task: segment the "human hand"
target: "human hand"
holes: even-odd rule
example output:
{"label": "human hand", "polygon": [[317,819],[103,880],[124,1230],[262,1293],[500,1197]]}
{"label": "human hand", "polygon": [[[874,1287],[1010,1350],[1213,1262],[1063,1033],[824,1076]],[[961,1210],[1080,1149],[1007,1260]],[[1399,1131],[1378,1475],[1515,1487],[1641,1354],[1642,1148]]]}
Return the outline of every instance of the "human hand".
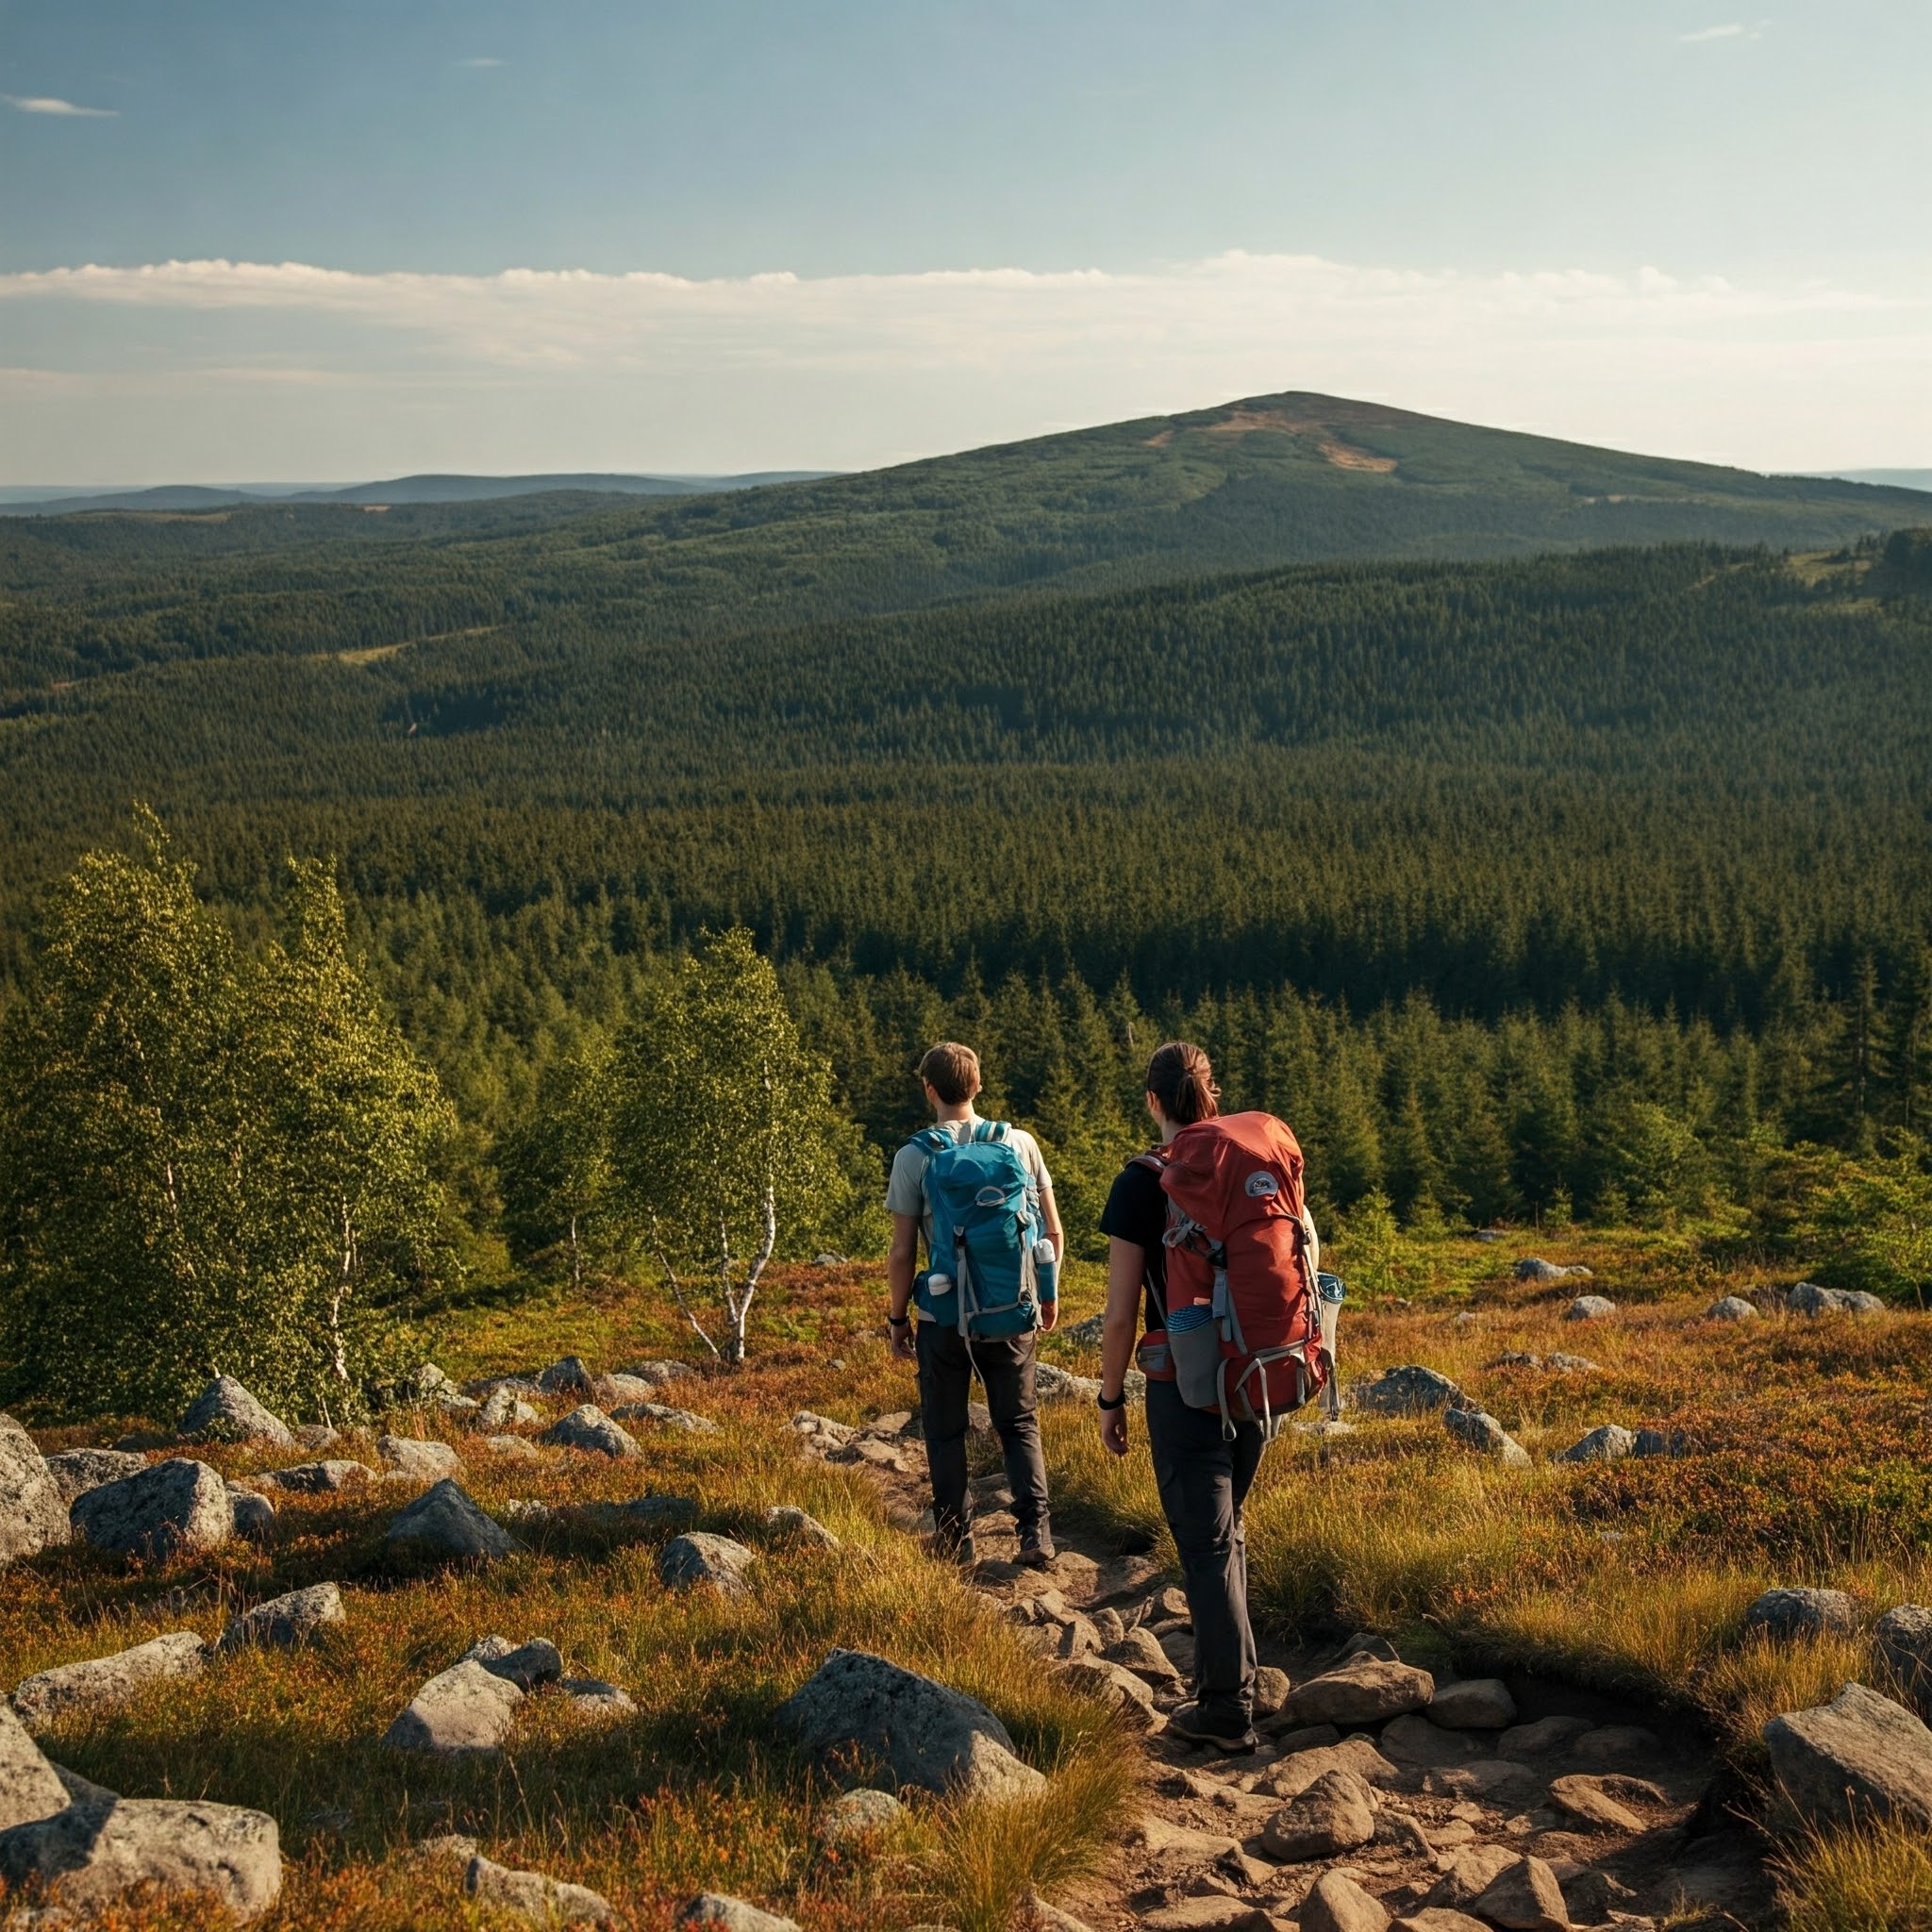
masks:
{"label": "human hand", "polygon": [[1043,1302],[1040,1306],[1040,1326],[1042,1331],[1051,1331],[1057,1324],[1059,1306],[1057,1300]]}
{"label": "human hand", "polygon": [[891,1326],[889,1330],[892,1354],[895,1357],[909,1361],[916,1360],[915,1331],[910,1320],[902,1324]]}
{"label": "human hand", "polygon": [[1126,1455],[1128,1446],[1126,1409],[1124,1405],[1121,1408],[1100,1410],[1100,1432],[1103,1447],[1114,1457],[1123,1457]]}

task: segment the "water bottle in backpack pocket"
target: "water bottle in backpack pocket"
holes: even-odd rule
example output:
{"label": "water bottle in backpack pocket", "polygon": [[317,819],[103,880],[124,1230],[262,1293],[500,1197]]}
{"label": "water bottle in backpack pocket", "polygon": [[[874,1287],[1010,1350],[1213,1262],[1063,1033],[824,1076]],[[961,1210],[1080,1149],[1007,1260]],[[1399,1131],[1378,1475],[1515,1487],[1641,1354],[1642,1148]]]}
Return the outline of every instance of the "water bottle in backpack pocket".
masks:
{"label": "water bottle in backpack pocket", "polygon": [[1192,1407],[1212,1408],[1219,1407],[1219,1375],[1224,1357],[1220,1329],[1210,1302],[1199,1302],[1169,1309],[1165,1327],[1169,1357],[1181,1399]]}

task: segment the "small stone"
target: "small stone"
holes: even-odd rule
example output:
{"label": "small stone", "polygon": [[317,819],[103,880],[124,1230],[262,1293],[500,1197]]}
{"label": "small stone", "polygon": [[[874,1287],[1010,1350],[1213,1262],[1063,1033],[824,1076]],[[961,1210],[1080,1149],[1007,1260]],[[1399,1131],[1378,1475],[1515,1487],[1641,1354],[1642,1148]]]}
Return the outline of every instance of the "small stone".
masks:
{"label": "small stone", "polygon": [[719,1425],[709,1419],[691,1411],[656,1402],[642,1402],[624,1405],[613,1412],[616,1417],[627,1422],[646,1422],[692,1433],[715,1433]]}
{"label": "small stone", "polygon": [[340,1588],[332,1581],[302,1589],[275,1597],[231,1618],[221,1640],[220,1649],[226,1652],[250,1645],[291,1647],[313,1641],[325,1625],[345,1622],[345,1611]]}
{"label": "small stone", "polygon": [[1259,1785],[1269,1794],[1287,1800],[1296,1797],[1332,1771],[1341,1771],[1368,1785],[1392,1785],[1401,1779],[1400,1768],[1389,1759],[1369,1737],[1358,1733],[1332,1745],[1319,1746],[1287,1755],[1265,1772]]}
{"label": "small stone", "polygon": [[358,1460],[336,1459],[306,1463],[266,1473],[258,1480],[293,1493],[332,1493],[376,1479],[376,1472]]}
{"label": "small stone", "polygon": [[1029,1891],[1025,1903],[1026,1911],[1030,1916],[1034,1932],[1092,1932],[1088,1924],[1047,1902],[1036,1891]]}
{"label": "small stone", "polygon": [[534,1462],[541,1459],[541,1453],[533,1442],[523,1437],[508,1435],[495,1435],[483,1438],[483,1447],[493,1455],[511,1459]]}
{"label": "small stone", "polygon": [[[1341,1740],[1340,1730],[1334,1724],[1324,1724],[1300,1726],[1279,1732],[1274,1740],[1274,1748],[1280,1756],[1294,1755],[1340,1743]],[[1269,1727],[1281,1720],[1278,1712]]]}
{"label": "small stone", "polygon": [[1524,1257],[1516,1263],[1512,1272],[1516,1281],[1546,1284],[1566,1279],[1591,1279],[1591,1270],[1580,1264],[1565,1265],[1554,1264],[1541,1257]]}
{"label": "small stone", "polygon": [[638,1707],[630,1695],[621,1688],[605,1680],[591,1678],[560,1678],[557,1688],[580,1714],[587,1717],[618,1718],[634,1713]]}
{"label": "small stone", "polygon": [[765,1911],[729,1895],[704,1892],[692,1899],[679,1914],[677,1924],[682,1926],[709,1926],[721,1928],[721,1932],[800,1932],[795,1922]]}
{"label": "small stone", "polygon": [[1146,1679],[1124,1666],[1102,1657],[1079,1657],[1063,1665],[1059,1674],[1072,1687],[1108,1702],[1135,1730],[1151,1728],[1158,1715],[1153,1692]]}
{"label": "small stone", "polygon": [[1787,1641],[1799,1637],[1848,1633],[1857,1626],[1857,1602],[1845,1592],[1834,1590],[1805,1588],[1774,1588],[1762,1592],[1747,1608],[1742,1622],[1745,1632],[1760,1631],[1774,1641]]}
{"label": "small stone", "polygon": [[1635,1433],[1612,1423],[1594,1428],[1558,1456],[1557,1460],[1574,1463],[1616,1461],[1629,1456],[1635,1448],[1636,1439]]}
{"label": "small stone", "polygon": [[1681,1431],[1665,1432],[1651,1428],[1642,1428],[1636,1432],[1631,1454],[1638,1458],[1661,1457],[1677,1457],[1692,1453],[1689,1438]]}
{"label": "small stone", "polygon": [[216,1375],[182,1418],[179,1430],[184,1439],[215,1441],[266,1441],[280,1447],[294,1446],[290,1427],[262,1405],[241,1382],[227,1375]]}
{"label": "small stone", "polygon": [[1269,1820],[1261,1835],[1262,1848],[1271,1856],[1287,1862],[1327,1857],[1368,1843],[1374,1836],[1374,1820],[1367,1787],[1349,1771],[1327,1771]]}
{"label": "small stone", "polygon": [[635,1457],[641,1454],[639,1444],[631,1435],[592,1404],[583,1404],[570,1412],[538,1438],[544,1445],[568,1447],[618,1459]]}
{"label": "small stone", "polygon": [[453,1478],[445,1478],[433,1486],[393,1519],[384,1539],[392,1548],[405,1549],[433,1557],[459,1560],[484,1560],[507,1556],[516,1546],[507,1532],[484,1512]]}
{"label": "small stone", "polygon": [[273,1540],[275,1512],[273,1502],[258,1493],[231,1483],[228,1487],[234,1533],[243,1539],[260,1543],[266,1543]]}
{"label": "small stone", "polygon": [[907,1814],[905,1807],[894,1794],[883,1790],[863,1789],[847,1791],[824,1808],[817,1819],[816,1831],[821,1841],[830,1846],[842,1847],[863,1842],[893,1828]]}
{"label": "small stone", "polygon": [[1921,1830],[1932,1829],[1932,1733],[1912,1711],[1855,1682],[1844,1686],[1829,1704],[1774,1717],[1762,1729],[1774,1776],[1793,1807],[1811,1824],[1845,1826],[1892,1819]]}
{"label": "small stone", "polygon": [[1504,1682],[1493,1678],[1474,1678],[1438,1686],[1424,1711],[1428,1721],[1451,1729],[1501,1729],[1513,1724],[1518,1714],[1514,1700]]}
{"label": "small stone", "polygon": [[1108,1660],[1119,1664],[1155,1685],[1178,1685],[1182,1680],[1181,1673],[1160,1642],[1142,1625],[1127,1631],[1118,1642],[1104,1649],[1103,1654]]}
{"label": "small stone", "polygon": [[1041,1401],[1075,1401],[1091,1402],[1101,1393],[1101,1385],[1097,1378],[1077,1375],[1050,1363],[1041,1362],[1036,1365],[1036,1392]]}
{"label": "small stone", "polygon": [[532,1640],[520,1646],[512,1646],[507,1639],[492,1635],[478,1641],[465,1653],[463,1660],[480,1663],[484,1669],[526,1691],[560,1679],[562,1668],[560,1656],[555,1644],[544,1639]]}
{"label": "small stone", "polygon": [[1192,1895],[1145,1914],[1139,1922],[1144,1932],[1273,1932],[1273,1922],[1262,1907],[1235,1895],[1218,1892]]}
{"label": "small stone", "polygon": [[763,1520],[767,1533],[776,1539],[815,1545],[825,1550],[836,1552],[842,1548],[841,1541],[815,1518],[797,1506],[776,1505],[765,1509]]}
{"label": "small stone", "polygon": [[659,1384],[653,1379],[622,1372],[601,1374],[593,1378],[591,1389],[591,1400],[608,1411],[625,1403],[653,1400]]}
{"label": "small stone", "polygon": [[851,1441],[858,1433],[856,1427],[808,1410],[801,1410],[791,1418],[790,1427],[818,1447],[826,1448],[841,1446]]}
{"label": "small stone", "polygon": [[1734,1322],[1756,1319],[1759,1312],[1754,1304],[1741,1296],[1726,1295],[1712,1303],[1706,1311],[1706,1318],[1724,1322]]}
{"label": "small stone", "polygon": [[508,1735],[524,1693],[515,1684],[495,1674],[480,1663],[465,1659],[424,1683],[380,1740],[385,1748],[447,1757],[483,1755],[498,1751]]}
{"label": "small stone", "polygon": [[123,1707],[157,1683],[201,1675],[209,1656],[208,1646],[195,1632],[173,1632],[112,1655],[51,1668],[21,1681],[10,1695],[13,1707],[29,1730],[39,1733],[73,1715]]}
{"label": "small stone", "polygon": [[1293,1687],[1287,1673],[1275,1667],[1263,1665],[1257,1669],[1253,1690],[1253,1709],[1257,1718],[1272,1716],[1281,1709]]}
{"label": "small stone", "polygon": [[1932,1707],[1932,1608],[1908,1604],[1897,1606],[1881,1616],[1874,1626],[1874,1641],[1878,1655],[1896,1678],[1908,1698],[1919,1706],[1922,1712]]}
{"label": "small stone", "polygon": [[[1126,1627],[1118,1611],[1110,1607],[1105,1607],[1092,1612],[1091,1620],[1101,1640],[1103,1649],[1122,1640],[1125,1635]],[[1257,1698],[1260,1695],[1257,1684]]]}
{"label": "small stone", "polygon": [[1496,1419],[1483,1410],[1471,1408],[1445,1408],[1442,1413],[1447,1429],[1470,1446],[1511,1467],[1527,1467],[1531,1459]]}
{"label": "small stone", "polygon": [[1393,1932],[1491,1932],[1483,1922],[1460,1911],[1440,1907],[1421,1907],[1393,1921]]}
{"label": "small stone", "polygon": [[542,1369],[535,1378],[538,1389],[547,1392],[588,1396],[591,1391],[592,1378],[590,1372],[579,1357],[567,1356]]}
{"label": "small stone", "polygon": [[615,1917],[614,1908],[604,1896],[587,1888],[551,1878],[539,1873],[508,1869],[479,1855],[472,1858],[465,1872],[464,1892],[487,1906],[510,1910],[546,1925],[564,1924],[608,1924]]}
{"label": "small stone", "polygon": [[1477,1759],[1457,1767],[1434,1769],[1424,1773],[1424,1790],[1432,1794],[1475,1799],[1492,1805],[1519,1807],[1534,1803],[1542,1792],[1538,1775],[1528,1766],[1512,1759]]}
{"label": "small stone", "polygon": [[1612,1770],[1632,1765],[1647,1769],[1656,1763],[1662,1751],[1661,1741],[1649,1729],[1640,1726],[1613,1725],[1586,1730],[1574,1739],[1571,1753],[1580,1762]]}
{"label": "small stone", "polygon": [[464,1468],[456,1449],[439,1441],[383,1435],[377,1439],[377,1455],[386,1471],[405,1478],[432,1482],[460,1474]]}
{"label": "small stone", "polygon": [[698,1379],[698,1373],[690,1364],[673,1359],[658,1358],[631,1364],[620,1372],[660,1386],[667,1383],[682,1379]]}
{"label": "small stone", "polygon": [[73,1526],[93,1547],[149,1562],[162,1562],[177,1555],[217,1548],[228,1541],[234,1533],[234,1511],[225,1481],[211,1466],[195,1460],[174,1457],[85,1492],[71,1507]]}
{"label": "small stone", "polygon": [[1473,1845],[1454,1854],[1443,1875],[1424,1897],[1424,1907],[1459,1911],[1470,1908],[1502,1873],[1518,1860],[1519,1855],[1503,1847],[1491,1845]]}
{"label": "small stone", "polygon": [[1565,1373],[1589,1374],[1604,1373],[1600,1364],[1590,1358],[1578,1355],[1559,1351],[1552,1353],[1546,1359],[1546,1366],[1554,1370]]}
{"label": "small stone", "polygon": [[1428,1672],[1405,1664],[1357,1657],[1296,1687],[1284,1701],[1279,1715],[1293,1724],[1333,1723],[1339,1725],[1373,1724],[1407,1711],[1424,1708],[1435,1693],[1434,1680]]}
{"label": "small stone", "polygon": [[1385,1932],[1391,1921],[1381,1903],[1344,1873],[1331,1870],[1319,1878],[1302,1906],[1299,1917],[1300,1932]]}
{"label": "small stone", "polygon": [[541,1420],[540,1411],[527,1402],[512,1388],[500,1385],[488,1394],[470,1419],[470,1424],[478,1434],[491,1435],[515,1425],[534,1424]]}
{"label": "small stone", "polygon": [[1602,1783],[1593,1777],[1573,1774],[1553,1779],[1548,1790],[1551,1801],[1566,1813],[1595,1829],[1633,1832],[1643,1830],[1643,1820],[1607,1792]]}
{"label": "small stone", "polygon": [[1561,1889],[1551,1867],[1539,1857],[1525,1857],[1516,1860],[1498,1874],[1472,1905],[1474,1913],[1508,1932],[1568,1932],[1570,1920]]}
{"label": "small stone", "polygon": [[1571,1919],[1579,1924],[1597,1924],[1624,1917],[1624,1909],[1637,1894],[1601,1869],[1588,1868],[1573,1874],[1558,1872],[1559,1882]]}
{"label": "small stone", "polygon": [[1505,1351],[1488,1365],[1491,1369],[1513,1367],[1539,1369],[1543,1366],[1543,1357],[1532,1352],[1518,1350]]}
{"label": "small stone", "polygon": [[706,1584],[716,1587],[724,1597],[740,1597],[749,1592],[747,1573],[758,1558],[755,1551],[729,1538],[699,1530],[679,1534],[665,1545],[658,1560],[658,1574],[666,1587],[679,1590]]}
{"label": "small stone", "polygon": [[1378,1745],[1384,1755],[1398,1765],[1426,1768],[1438,1768],[1462,1763],[1479,1753],[1483,1746],[1462,1730],[1442,1728],[1417,1714],[1404,1714],[1390,1721],[1382,1730]]}
{"label": "small stone", "polygon": [[1391,1369],[1370,1382],[1357,1386],[1351,1392],[1352,1407],[1372,1413],[1389,1415],[1419,1414],[1463,1404],[1467,1399],[1453,1381],[1435,1371],[1417,1364]]}
{"label": "small stone", "polygon": [[[45,1466],[58,1491],[61,1502],[67,1506],[91,1490],[141,1472],[148,1465],[144,1454],[96,1447],[84,1447],[58,1453],[45,1458]],[[5,1475],[0,1474],[0,1491],[4,1491]],[[5,1501],[0,1499],[0,1512],[4,1512]]]}
{"label": "small stone", "polygon": [[1605,1319],[1616,1312],[1616,1304],[1606,1297],[1594,1294],[1586,1294],[1574,1298],[1564,1311],[1562,1319],[1566,1321],[1582,1322]]}

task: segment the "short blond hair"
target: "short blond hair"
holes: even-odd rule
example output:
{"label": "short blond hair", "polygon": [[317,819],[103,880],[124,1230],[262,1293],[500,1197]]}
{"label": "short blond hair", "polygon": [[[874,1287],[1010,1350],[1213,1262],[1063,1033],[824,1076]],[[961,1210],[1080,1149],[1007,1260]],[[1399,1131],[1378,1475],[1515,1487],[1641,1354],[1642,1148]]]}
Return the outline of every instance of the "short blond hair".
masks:
{"label": "short blond hair", "polygon": [[969,1047],[953,1041],[942,1041],[932,1046],[923,1057],[918,1069],[920,1079],[932,1089],[943,1105],[956,1106],[970,1102],[982,1090],[978,1056]]}

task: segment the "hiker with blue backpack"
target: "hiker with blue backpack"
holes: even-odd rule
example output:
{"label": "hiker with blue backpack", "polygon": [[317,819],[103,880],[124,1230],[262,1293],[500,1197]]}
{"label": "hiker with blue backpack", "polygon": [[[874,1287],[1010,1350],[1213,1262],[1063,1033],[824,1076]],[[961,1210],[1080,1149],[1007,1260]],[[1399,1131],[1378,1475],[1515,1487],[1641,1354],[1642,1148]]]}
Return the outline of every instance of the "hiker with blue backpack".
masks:
{"label": "hiker with blue backpack", "polygon": [[1288,1126],[1263,1112],[1222,1116],[1210,1059],[1198,1045],[1164,1043],[1152,1058],[1145,1079],[1146,1108],[1160,1134],[1158,1149],[1131,1159],[1114,1183],[1100,1224],[1110,1241],[1099,1409],[1102,1444],[1116,1457],[1128,1452],[1125,1374],[1135,1355],[1146,1377],[1146,1428],[1158,1493],[1176,1545],[1194,1633],[1194,1698],[1168,1715],[1172,1733],[1233,1753],[1257,1747],[1252,1718],[1257,1653],[1249,1614],[1242,1508],[1266,1447],[1285,1416],[1320,1395],[1334,1414],[1336,1323],[1342,1284],[1319,1271],[1319,1242],[1304,1199],[1302,1152]]}
{"label": "hiker with blue backpack", "polygon": [[[973,1107],[981,1086],[978,1057],[965,1045],[942,1041],[924,1054],[918,1072],[936,1122],[902,1146],[892,1163],[886,1203],[894,1226],[889,1260],[889,1320],[894,1355],[917,1362],[924,1434],[927,1449],[937,1547],[966,1564],[976,1559],[969,1502],[966,1443],[973,1376],[984,1383],[991,1420],[1002,1444],[1023,1565],[1042,1569],[1054,1560],[1045,1472],[1036,1411],[1034,1336],[1058,1319],[1057,1277],[1063,1239],[1052,1181],[1036,1140],[1023,1129],[980,1119]],[[916,1268],[922,1240],[927,1266]]]}

